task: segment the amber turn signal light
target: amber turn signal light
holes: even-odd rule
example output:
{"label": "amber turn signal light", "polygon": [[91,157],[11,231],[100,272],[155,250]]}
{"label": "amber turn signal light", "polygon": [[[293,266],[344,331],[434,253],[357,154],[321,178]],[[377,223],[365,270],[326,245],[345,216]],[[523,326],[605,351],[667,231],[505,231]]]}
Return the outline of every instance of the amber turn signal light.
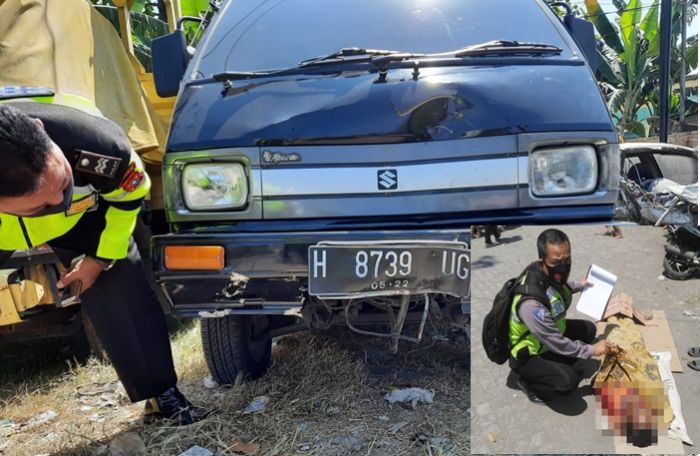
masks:
{"label": "amber turn signal light", "polygon": [[164,262],[166,269],[173,270],[210,270],[219,271],[224,268],[224,248],[221,246],[200,246],[173,245],[164,247]]}

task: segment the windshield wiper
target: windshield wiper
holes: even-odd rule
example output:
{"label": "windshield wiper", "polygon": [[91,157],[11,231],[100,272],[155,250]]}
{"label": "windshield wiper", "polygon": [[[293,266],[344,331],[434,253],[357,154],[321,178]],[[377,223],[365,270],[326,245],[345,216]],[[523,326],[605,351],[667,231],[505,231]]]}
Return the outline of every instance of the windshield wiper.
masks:
{"label": "windshield wiper", "polygon": [[417,57],[421,57],[426,54],[408,54],[401,51],[373,49],[366,49],[353,47],[351,48],[344,48],[326,56],[304,60],[299,63],[297,67],[304,67],[316,65],[334,64],[344,62],[360,62],[373,60],[377,56],[403,55]]}
{"label": "windshield wiper", "polygon": [[[269,77],[279,77],[303,74],[326,73],[325,66],[332,67],[333,71],[342,72],[345,65],[359,64],[368,64],[376,66],[384,77],[390,63],[414,60],[414,67],[426,65],[430,66],[451,65],[457,64],[460,59],[472,57],[481,57],[526,54],[531,55],[560,54],[563,50],[556,46],[544,43],[532,43],[504,40],[496,40],[474,45],[453,51],[427,54],[388,50],[356,48],[344,48],[326,56],[313,58],[301,61],[297,66],[283,69],[249,72],[226,71],[212,75],[211,79],[224,83],[224,89],[230,88],[232,81],[246,80]],[[414,76],[418,73],[415,67]]]}
{"label": "windshield wiper", "polygon": [[562,49],[556,46],[544,43],[532,43],[504,40],[496,40],[488,42],[466,47],[451,54],[456,58],[476,56],[499,55],[526,54],[538,55],[543,54],[558,54],[562,52]]}
{"label": "windshield wiper", "polygon": [[[334,53],[326,56],[309,59],[300,62],[297,66],[283,69],[248,72],[226,71],[214,74],[210,77],[215,81],[224,82],[225,88],[229,88],[231,81],[237,81],[254,79],[267,77],[286,76],[305,74],[311,71],[316,72],[310,68],[321,66],[328,66],[358,63],[365,63],[372,62],[378,64],[384,64],[384,62],[397,61],[405,60],[411,58],[418,58],[425,57],[427,54],[417,54],[405,53],[400,51],[356,48],[344,48]],[[383,59],[375,61],[375,59]]]}
{"label": "windshield wiper", "polygon": [[225,71],[220,73],[216,73],[211,76],[211,80],[212,79],[219,82],[234,81],[252,79],[260,78],[269,76],[279,72],[283,72],[286,70],[278,70],[274,71],[245,72]]}
{"label": "windshield wiper", "polygon": [[470,46],[453,51],[427,54],[419,53],[410,53],[399,51],[379,50],[355,48],[345,48],[328,56],[305,60],[299,63],[299,68],[318,65],[348,63],[370,62],[381,68],[392,62],[398,62],[416,59],[440,59],[494,56],[525,54],[533,55],[552,54],[560,54],[563,50],[556,46],[544,43],[532,43],[504,40],[495,40]]}
{"label": "windshield wiper", "polygon": [[212,74],[211,78],[219,82],[245,80],[273,76],[282,76],[300,74],[304,74],[304,68],[326,65],[368,62],[379,56],[391,56],[393,61],[403,60],[409,57],[421,57],[425,54],[409,54],[399,51],[389,50],[367,49],[354,47],[352,48],[345,48],[326,56],[308,59],[300,62],[297,66],[283,69],[248,72],[228,71]]}

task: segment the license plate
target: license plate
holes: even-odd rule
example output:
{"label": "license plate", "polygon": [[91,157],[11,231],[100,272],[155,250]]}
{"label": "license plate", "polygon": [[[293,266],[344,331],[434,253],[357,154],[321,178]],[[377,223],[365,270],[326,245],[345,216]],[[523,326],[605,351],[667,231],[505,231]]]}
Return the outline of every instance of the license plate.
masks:
{"label": "license plate", "polygon": [[309,294],[316,296],[330,298],[346,298],[371,295],[389,295],[427,293],[442,293],[462,297],[469,296],[470,268],[470,259],[468,246],[464,243],[456,242],[441,242],[427,243],[402,241],[394,243],[389,242],[373,243],[321,243],[309,247]]}

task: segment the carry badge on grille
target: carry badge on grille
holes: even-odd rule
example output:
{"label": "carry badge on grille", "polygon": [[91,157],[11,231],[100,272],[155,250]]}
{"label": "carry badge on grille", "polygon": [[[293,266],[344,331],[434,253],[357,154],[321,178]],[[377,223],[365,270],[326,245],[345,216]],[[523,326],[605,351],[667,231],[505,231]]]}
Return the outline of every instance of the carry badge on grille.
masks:
{"label": "carry badge on grille", "polygon": [[398,174],[396,169],[386,169],[382,170],[378,170],[378,190],[393,190],[398,188]]}

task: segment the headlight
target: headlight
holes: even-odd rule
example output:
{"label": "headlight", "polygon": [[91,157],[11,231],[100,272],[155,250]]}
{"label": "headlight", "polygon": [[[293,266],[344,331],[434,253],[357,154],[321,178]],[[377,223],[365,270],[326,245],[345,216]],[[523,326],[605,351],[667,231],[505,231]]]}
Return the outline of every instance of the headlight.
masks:
{"label": "headlight", "polygon": [[190,164],[185,166],[182,175],[182,186],[185,203],[189,210],[204,210],[241,209],[246,205],[248,198],[248,185],[246,176],[243,166],[237,163],[213,164]]}
{"label": "headlight", "polygon": [[595,189],[598,178],[598,169],[595,149],[591,146],[574,146],[558,148],[548,148],[536,150],[530,155],[529,180],[533,194],[537,196],[557,196],[590,193]]}

